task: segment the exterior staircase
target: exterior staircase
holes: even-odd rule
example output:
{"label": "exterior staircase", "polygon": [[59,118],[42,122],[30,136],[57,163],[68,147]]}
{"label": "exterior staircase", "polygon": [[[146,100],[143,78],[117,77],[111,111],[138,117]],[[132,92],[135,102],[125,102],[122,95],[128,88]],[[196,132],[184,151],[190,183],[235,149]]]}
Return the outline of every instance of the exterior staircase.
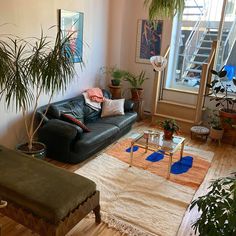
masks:
{"label": "exterior staircase", "polygon": [[[182,69],[182,81],[183,83],[187,83],[191,86],[196,87],[194,86],[199,86],[201,77],[202,67],[203,63],[207,63],[206,62],[209,57],[211,52],[212,42],[217,40],[218,33],[218,29],[214,28],[206,28],[201,37],[198,43],[194,49],[194,50],[193,54],[188,57],[189,59],[186,63],[186,67]],[[224,31],[222,37],[223,43],[226,38],[227,38],[229,31]]]}

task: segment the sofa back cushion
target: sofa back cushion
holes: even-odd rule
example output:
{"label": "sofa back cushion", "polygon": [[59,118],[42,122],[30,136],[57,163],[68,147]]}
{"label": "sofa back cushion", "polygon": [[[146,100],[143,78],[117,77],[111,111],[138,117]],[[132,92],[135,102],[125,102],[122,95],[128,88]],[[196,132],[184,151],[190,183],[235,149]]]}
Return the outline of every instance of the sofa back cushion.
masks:
{"label": "sofa back cushion", "polygon": [[[53,103],[49,106],[50,110],[47,114],[45,118],[50,119],[57,119],[59,118],[54,116],[58,116],[59,113],[61,119],[61,114],[67,114],[71,115],[82,122],[86,124],[86,123],[90,123],[96,121],[101,115],[101,110],[97,111],[93,109],[85,104],[84,96],[81,94],[79,96],[65,100]],[[38,114],[37,114],[39,119],[42,117],[45,110],[47,106],[42,107],[38,109]],[[111,95],[109,91],[103,90],[102,89],[104,97],[110,99]]]}

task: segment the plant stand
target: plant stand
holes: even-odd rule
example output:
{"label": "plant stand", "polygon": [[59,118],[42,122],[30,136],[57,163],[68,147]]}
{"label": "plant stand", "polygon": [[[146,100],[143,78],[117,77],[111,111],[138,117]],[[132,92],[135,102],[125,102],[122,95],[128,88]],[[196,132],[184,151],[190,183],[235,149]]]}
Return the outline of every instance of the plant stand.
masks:
{"label": "plant stand", "polygon": [[136,111],[138,115],[138,121],[142,120],[143,118],[143,103],[144,103],[142,99],[138,100],[135,100],[131,99],[131,100],[134,104],[134,111]]}
{"label": "plant stand", "polygon": [[207,140],[209,133],[210,132],[208,128],[203,126],[193,126],[190,130],[191,134],[191,138],[192,140],[193,136],[198,136],[205,139],[206,140]]}
{"label": "plant stand", "polygon": [[115,86],[111,85],[110,84],[109,89],[112,95],[112,99],[118,99],[122,98],[121,93],[121,86]]}

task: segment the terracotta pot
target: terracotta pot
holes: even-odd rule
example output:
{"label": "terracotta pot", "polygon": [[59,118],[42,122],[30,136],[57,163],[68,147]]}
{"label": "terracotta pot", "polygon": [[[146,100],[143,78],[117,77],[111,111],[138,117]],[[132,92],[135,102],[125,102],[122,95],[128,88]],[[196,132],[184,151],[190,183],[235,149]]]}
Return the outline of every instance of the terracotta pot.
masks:
{"label": "terracotta pot", "polygon": [[132,88],[131,90],[131,94],[132,100],[142,100],[143,98],[144,90],[141,88]]}
{"label": "terracotta pot", "polygon": [[232,129],[232,125],[236,125],[236,111],[234,110],[226,111],[223,109],[219,109],[219,115],[221,120],[221,124],[224,130],[227,130]]}
{"label": "terracotta pot", "polygon": [[209,136],[210,136],[211,139],[217,140],[221,140],[223,136],[224,130],[222,129],[223,130],[218,130],[211,127]]}
{"label": "terracotta pot", "polygon": [[45,158],[46,154],[46,148],[45,144],[44,144],[40,142],[33,142],[33,146],[32,150],[29,150],[28,147],[28,143],[20,144],[16,147],[17,150],[27,155],[41,159]]}
{"label": "terracotta pot", "polygon": [[168,130],[164,130],[164,139],[169,140],[171,140],[173,137],[173,133],[175,132]]}

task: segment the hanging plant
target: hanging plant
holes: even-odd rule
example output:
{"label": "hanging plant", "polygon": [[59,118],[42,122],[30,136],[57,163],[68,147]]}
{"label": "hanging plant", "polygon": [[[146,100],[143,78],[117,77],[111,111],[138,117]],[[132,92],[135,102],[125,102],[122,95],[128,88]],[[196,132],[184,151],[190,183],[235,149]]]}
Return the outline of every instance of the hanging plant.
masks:
{"label": "hanging plant", "polygon": [[149,15],[149,20],[154,21],[152,20],[156,20],[161,17],[168,17],[172,18],[176,15],[177,11],[178,13],[182,13],[184,9],[185,5],[185,0],[145,0],[144,3],[145,6],[148,7]]}

